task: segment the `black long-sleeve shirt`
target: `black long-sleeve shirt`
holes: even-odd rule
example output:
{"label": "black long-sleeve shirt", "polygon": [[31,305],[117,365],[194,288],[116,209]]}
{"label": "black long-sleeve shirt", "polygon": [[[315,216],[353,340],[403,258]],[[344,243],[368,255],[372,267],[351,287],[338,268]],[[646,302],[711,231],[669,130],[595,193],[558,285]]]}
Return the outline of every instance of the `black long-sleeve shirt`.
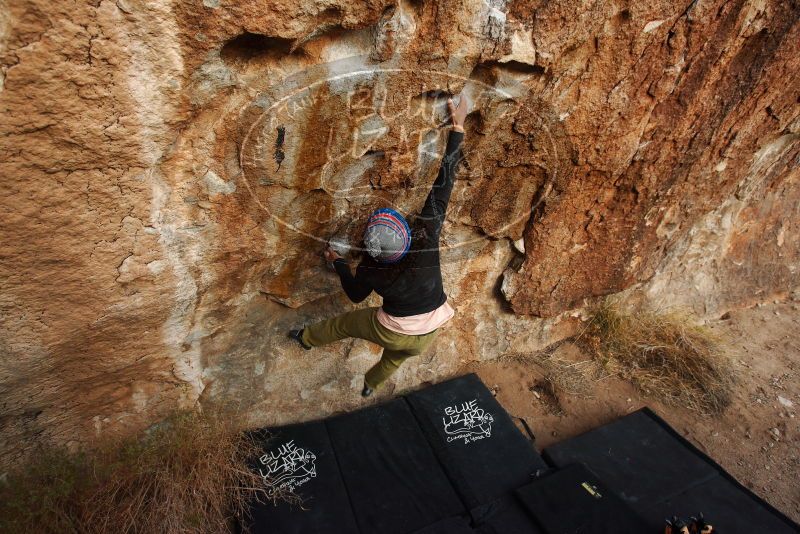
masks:
{"label": "black long-sleeve shirt", "polygon": [[344,290],[351,301],[358,303],[367,298],[373,290],[383,297],[383,310],[391,316],[404,317],[430,312],[441,306],[447,299],[443,287],[440,265],[439,245],[440,235],[453,186],[457,167],[460,157],[460,146],[464,136],[463,132],[450,131],[444,157],[436,179],[417,220],[423,231],[414,233],[410,251],[402,260],[394,264],[383,264],[366,255],[357,268],[355,277],[351,272],[350,267],[344,259],[338,259],[333,263]]}

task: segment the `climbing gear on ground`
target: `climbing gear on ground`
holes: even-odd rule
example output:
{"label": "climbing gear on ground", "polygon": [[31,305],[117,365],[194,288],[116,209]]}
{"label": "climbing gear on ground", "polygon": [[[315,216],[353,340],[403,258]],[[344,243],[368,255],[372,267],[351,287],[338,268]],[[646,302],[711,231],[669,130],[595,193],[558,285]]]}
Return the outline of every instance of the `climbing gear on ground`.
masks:
{"label": "climbing gear on ground", "polygon": [[713,534],[715,531],[712,525],[708,524],[701,511],[696,518],[693,516],[688,520],[673,516],[671,520],[666,520],[665,534]]}
{"label": "climbing gear on ground", "polygon": [[375,211],[370,215],[364,235],[364,241],[368,254],[377,261],[383,263],[395,263],[405,256],[411,246],[411,230],[405,218],[395,210],[388,208],[383,208]]}
{"label": "climbing gear on ground", "polygon": [[298,330],[290,330],[288,336],[293,339],[297,341],[305,350],[310,350],[314,347],[306,344],[303,340],[304,329],[300,329]]}
{"label": "climbing gear on ground", "polygon": [[701,512],[698,517],[692,517],[691,519],[694,527],[697,534],[711,534],[715,532],[714,528],[711,524],[707,523],[702,512]]}
{"label": "climbing gear on ground", "polygon": [[689,526],[689,522],[683,519],[676,516],[673,516],[671,520],[666,520],[665,534],[690,534]]}

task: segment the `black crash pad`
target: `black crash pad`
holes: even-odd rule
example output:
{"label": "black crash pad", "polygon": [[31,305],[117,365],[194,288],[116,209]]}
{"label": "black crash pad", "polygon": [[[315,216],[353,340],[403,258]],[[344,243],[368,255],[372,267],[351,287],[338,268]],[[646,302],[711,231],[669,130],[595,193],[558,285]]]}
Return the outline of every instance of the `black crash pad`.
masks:
{"label": "black crash pad", "polygon": [[467,506],[473,508],[493,501],[526,483],[549,468],[530,442],[517,428],[508,414],[476,375],[468,375],[447,381],[410,394],[406,397],[426,436],[452,483]]}
{"label": "black crash pad", "polygon": [[303,500],[302,507],[282,501],[251,504],[250,530],[254,534],[355,534],[359,532],[325,424],[321,421],[283,427],[255,434],[264,443],[264,453],[252,466],[262,474],[268,474],[275,482],[275,488],[268,488],[268,492],[290,487]]}
{"label": "black crash pad", "polygon": [[458,515],[465,510],[424,437],[405,400],[401,398],[388,403],[329,419],[326,424],[358,525],[362,533],[401,534],[409,533],[446,518]]}
{"label": "black crash pad", "polygon": [[687,447],[647,409],[642,409],[611,423],[551,446],[543,451],[544,457],[555,466],[562,467],[574,463],[584,463],[612,490],[633,506],[653,504],[678,494],[717,475],[717,470]]}
{"label": "black crash pad", "polygon": [[490,503],[482,505],[470,511],[475,531],[481,534],[543,534],[542,530],[538,527],[533,518],[525,509],[521,503],[512,493]]}
{"label": "black crash pad", "polygon": [[533,516],[546,534],[597,534],[644,533],[649,531],[643,519],[582,464],[574,464],[548,474],[519,489],[515,493],[529,513]]}
{"label": "black crash pad", "polygon": [[607,425],[547,448],[543,453],[544,457],[558,467],[575,462],[584,463],[646,520],[650,528],[663,529],[666,518],[675,515],[686,517],[702,512],[720,532],[748,534],[753,532],[800,533],[800,527],[739,483],[710,458],[681,436],[650,409],[645,408]]}
{"label": "black crash pad", "polygon": [[756,533],[787,534],[800,532],[800,526],[793,523],[781,513],[727,476],[722,475],[696,486],[682,493],[642,510],[642,515],[647,518],[649,530],[653,532],[664,527],[666,519],[676,514],[684,517],[697,516],[701,511],[707,520],[715,527],[715,531],[726,534],[751,534]]}
{"label": "black crash pad", "polygon": [[475,534],[475,532],[470,525],[470,521],[465,517],[457,516],[440,521],[414,532],[414,534]]}

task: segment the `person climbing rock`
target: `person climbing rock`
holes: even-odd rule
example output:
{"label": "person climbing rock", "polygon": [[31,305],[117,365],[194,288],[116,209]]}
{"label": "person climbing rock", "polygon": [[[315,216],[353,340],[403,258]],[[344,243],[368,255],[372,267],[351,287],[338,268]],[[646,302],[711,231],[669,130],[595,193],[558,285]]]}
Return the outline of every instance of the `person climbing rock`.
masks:
{"label": "person climbing rock", "polygon": [[292,330],[289,335],[307,350],[347,338],[360,338],[379,345],[384,348],[381,358],[365,375],[362,396],[367,397],[394,373],[406,359],[421,354],[433,342],[441,327],[455,315],[444,291],[440,266],[439,241],[460,157],[460,147],[464,137],[464,123],[469,103],[463,94],[457,104],[449,98],[448,105],[452,122],[441,167],[421,212],[414,221],[414,233],[401,213],[388,208],[377,209],[369,217],[364,235],[365,254],[353,275],[347,261],[329,246],[324,252],[325,259],[332,262],[347,296],[355,303],[362,302],[374,291],[383,298],[383,306],[358,309],[298,330]]}

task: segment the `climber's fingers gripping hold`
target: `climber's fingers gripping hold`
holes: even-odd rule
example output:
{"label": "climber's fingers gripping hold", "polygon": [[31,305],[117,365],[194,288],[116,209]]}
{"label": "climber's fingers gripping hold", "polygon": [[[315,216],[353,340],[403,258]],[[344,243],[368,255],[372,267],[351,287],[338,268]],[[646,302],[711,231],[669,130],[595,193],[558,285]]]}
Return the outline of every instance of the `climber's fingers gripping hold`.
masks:
{"label": "climber's fingers gripping hold", "polygon": [[463,131],[464,122],[468,111],[469,103],[466,95],[462,94],[459,98],[458,105],[454,102],[453,98],[448,99],[448,107],[450,115],[452,119],[454,129],[461,131]]}
{"label": "climber's fingers gripping hold", "polygon": [[341,258],[341,256],[329,246],[324,250],[323,255],[326,261],[330,262],[334,262],[337,259]]}

